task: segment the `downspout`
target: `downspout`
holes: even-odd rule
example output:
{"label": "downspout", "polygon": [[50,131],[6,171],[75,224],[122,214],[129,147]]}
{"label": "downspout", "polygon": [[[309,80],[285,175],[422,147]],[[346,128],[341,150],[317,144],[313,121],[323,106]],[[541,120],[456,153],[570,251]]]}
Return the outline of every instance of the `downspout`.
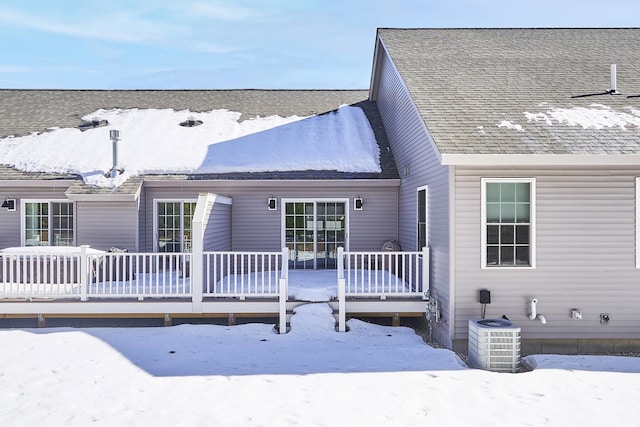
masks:
{"label": "downspout", "polygon": [[449,324],[449,334],[450,348],[452,348],[455,337],[455,317],[456,281],[456,276],[455,272],[456,260],[455,256],[456,250],[455,227],[456,229],[455,208],[455,198],[456,194],[455,187],[455,177],[456,175],[455,166],[449,165],[448,183],[449,189],[449,210],[448,214],[449,218],[449,252],[448,256],[449,262],[449,314],[448,318]]}

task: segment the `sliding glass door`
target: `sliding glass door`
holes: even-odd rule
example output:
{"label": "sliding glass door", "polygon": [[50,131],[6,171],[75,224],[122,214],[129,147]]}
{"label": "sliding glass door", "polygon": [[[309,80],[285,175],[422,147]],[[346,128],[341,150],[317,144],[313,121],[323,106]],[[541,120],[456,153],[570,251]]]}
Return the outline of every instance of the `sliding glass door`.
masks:
{"label": "sliding glass door", "polygon": [[337,265],[337,247],[346,247],[347,241],[347,201],[331,201],[317,200],[315,201],[285,201],[283,225],[284,245],[290,250],[289,267],[293,269],[335,269]]}

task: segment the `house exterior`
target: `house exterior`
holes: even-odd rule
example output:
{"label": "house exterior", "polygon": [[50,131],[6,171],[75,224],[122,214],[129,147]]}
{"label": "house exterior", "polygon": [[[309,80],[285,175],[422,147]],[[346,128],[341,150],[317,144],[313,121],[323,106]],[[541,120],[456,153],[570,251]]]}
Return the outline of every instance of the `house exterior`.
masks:
{"label": "house exterior", "polygon": [[[79,118],[100,109],[157,109],[188,110],[192,112],[225,109],[242,113],[241,121],[268,116],[318,116],[335,110],[342,105],[352,105],[364,111],[379,144],[381,171],[374,173],[355,173],[326,170],[302,170],[244,173],[157,173],[132,177],[117,187],[98,187],[86,184],[80,176],[72,174],[24,172],[9,166],[0,166],[0,195],[15,201],[15,209],[0,211],[0,247],[30,246],[29,237],[25,233],[27,209],[48,209],[50,222],[65,222],[65,226],[50,235],[48,242],[37,242],[46,245],[86,245],[103,250],[115,247],[133,252],[155,252],[164,250],[163,236],[170,231],[159,228],[161,210],[171,209],[172,220],[179,222],[177,229],[186,227],[185,219],[194,208],[199,194],[205,192],[232,198],[231,239],[228,247],[218,249],[241,251],[279,251],[286,244],[283,212],[288,208],[306,208],[300,203],[310,203],[327,211],[338,209],[348,222],[340,226],[344,233],[325,236],[352,250],[378,250],[385,241],[397,238],[397,202],[398,174],[375,103],[368,102],[366,91],[92,91],[3,90],[1,98],[2,123],[1,136],[16,136],[45,131],[49,128],[77,128],[86,122]],[[172,252],[188,249],[188,242],[175,241],[165,250]],[[366,208],[354,210],[355,198],[364,201]],[[315,263],[317,268],[327,267],[330,261],[323,260]],[[105,146],[109,144],[108,133],[103,129]],[[56,244],[53,237],[67,240]],[[64,209],[66,213],[54,213],[54,209]],[[155,124],[140,122],[141,127]],[[272,207],[268,206],[269,198],[274,200]]]}
{"label": "house exterior", "polygon": [[[640,39],[640,29],[378,29],[369,97],[379,108],[401,178],[399,194],[399,242],[408,251],[426,243],[431,252],[431,291],[440,303],[441,312],[433,325],[435,338],[449,348],[466,351],[469,319],[506,317],[522,328],[523,351],[550,352],[621,351],[640,347],[640,275],[638,227],[640,176],[640,78],[638,57],[634,52]],[[490,300],[480,304],[480,290],[489,290]]]}
{"label": "house exterior", "polygon": [[[398,240],[398,195],[399,177],[377,107],[367,99],[367,91],[289,91],[283,90],[189,91],[2,90],[0,96],[0,130],[6,155],[0,168],[0,194],[4,205],[0,212],[0,317],[36,317],[43,326],[47,317],[126,316],[164,317],[166,323],[177,317],[222,317],[277,316],[281,333],[295,306],[304,303],[288,295],[290,270],[334,270],[332,284],[339,292],[329,302],[334,308],[340,331],[345,329],[346,312],[389,317],[422,316],[428,276],[427,252],[380,251],[386,242]],[[206,147],[203,164],[190,171],[154,170],[125,177],[137,156],[151,158],[172,136],[171,129],[201,125],[196,117],[210,113],[238,116],[233,128],[246,124],[250,130],[264,117],[296,119],[272,128],[224,138]],[[38,171],[34,163],[41,154],[40,144],[66,141],[84,134],[74,148],[94,158],[89,140],[99,135],[101,145],[113,143],[113,166],[72,172],[61,167]],[[294,167],[257,170],[218,170],[207,165],[231,163],[254,149],[261,154],[249,153],[252,159],[274,155],[259,148],[262,139],[269,140],[269,149],[284,159],[294,158]],[[140,111],[152,111],[172,122],[135,118],[128,142],[106,117],[115,118]],[[366,138],[370,146],[363,156],[375,159],[376,170],[332,169],[331,161],[354,161],[364,152],[352,150]],[[170,141],[168,156],[179,157],[190,148],[180,140]],[[297,164],[319,154],[330,166],[298,168]],[[85,156],[74,152],[68,163],[85,164]],[[182,122],[175,119],[175,112],[192,115]],[[15,141],[25,142],[35,144],[14,150]],[[208,138],[212,138],[221,130],[214,125]],[[118,150],[117,145],[129,143],[129,151]],[[356,119],[358,132],[347,129]],[[165,125],[166,135],[154,128]],[[47,154],[60,160],[62,153]],[[146,151],[134,150],[147,143]],[[181,134],[189,139],[189,128]]]}
{"label": "house exterior", "polygon": [[[433,339],[453,350],[466,351],[471,318],[506,318],[522,327],[523,352],[572,352],[637,350],[640,346],[640,225],[640,67],[635,50],[640,40],[640,29],[379,29],[376,35],[371,82],[369,91],[37,91],[0,90],[0,136],[23,135],[52,128],[89,126],[79,118],[99,109],[166,109],[198,112],[222,109],[241,113],[240,121],[267,116],[324,116],[344,105],[361,108],[374,135],[379,154],[379,172],[341,172],[329,169],[215,172],[144,172],[112,188],[91,186],[79,175],[56,172],[25,172],[7,165],[0,167],[0,248],[24,246],[42,241],[26,224],[44,223],[44,210],[58,229],[47,237],[47,244],[88,245],[100,251],[115,247],[137,253],[224,253],[228,260],[235,253],[263,251],[287,260],[282,269],[338,269],[339,299],[334,310],[355,313],[426,316]],[[393,293],[374,293],[386,306],[366,300],[365,286],[349,288],[350,273],[367,265],[369,285],[379,269],[413,279],[421,277],[419,286],[409,286],[412,303],[401,309]],[[207,286],[193,302],[193,312],[232,312],[214,298],[235,296]],[[188,268],[193,276],[218,278],[219,274],[193,257],[170,261],[181,265],[179,282]],[[109,295],[84,283],[80,296]],[[395,258],[372,254],[385,245]],[[88,264],[83,269],[114,269]],[[399,259],[401,252],[416,257]]]}

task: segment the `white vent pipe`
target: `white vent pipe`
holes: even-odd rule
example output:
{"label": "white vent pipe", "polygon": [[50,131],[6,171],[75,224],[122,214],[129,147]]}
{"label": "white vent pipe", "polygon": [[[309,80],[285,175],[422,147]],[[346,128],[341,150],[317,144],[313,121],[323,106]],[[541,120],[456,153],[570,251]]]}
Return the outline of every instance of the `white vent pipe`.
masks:
{"label": "white vent pipe", "polygon": [[536,319],[537,315],[537,302],[538,302],[537,298],[533,298],[530,303],[530,311],[529,318],[532,320]]}
{"label": "white vent pipe", "polygon": [[112,168],[106,176],[110,178],[115,178],[119,174],[123,173],[123,169],[118,166],[118,145],[117,143],[120,138],[120,130],[111,129],[110,132],[110,138],[112,142]]}
{"label": "white vent pipe", "polygon": [[614,94],[617,93],[617,68],[616,64],[611,64],[611,83],[610,92]]}
{"label": "white vent pipe", "polygon": [[542,324],[546,324],[546,319],[543,314],[538,314],[537,311],[537,305],[538,301],[537,298],[533,298],[530,303],[530,307],[531,307],[529,316],[528,317],[532,320],[540,320]]}

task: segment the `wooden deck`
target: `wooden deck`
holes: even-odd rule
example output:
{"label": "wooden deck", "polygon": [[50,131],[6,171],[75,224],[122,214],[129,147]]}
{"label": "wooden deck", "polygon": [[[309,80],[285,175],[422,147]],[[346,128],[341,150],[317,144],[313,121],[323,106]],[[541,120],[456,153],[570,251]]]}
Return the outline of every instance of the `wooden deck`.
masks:
{"label": "wooden deck", "polygon": [[[85,248],[53,248],[34,250],[30,248],[15,248],[0,252],[0,318],[35,317],[43,327],[47,317],[162,317],[168,325],[174,317],[225,317],[230,318],[255,316],[277,317],[280,331],[284,330],[294,307],[315,300],[327,301],[333,308],[340,330],[345,330],[344,323],[348,313],[376,316],[423,316],[426,308],[424,298],[428,290],[428,249],[418,252],[346,252],[339,248],[337,270],[306,271],[302,280],[298,271],[288,271],[288,249],[278,252],[204,252],[200,254],[186,253],[106,253]],[[317,297],[305,298],[304,291],[310,292]]]}

